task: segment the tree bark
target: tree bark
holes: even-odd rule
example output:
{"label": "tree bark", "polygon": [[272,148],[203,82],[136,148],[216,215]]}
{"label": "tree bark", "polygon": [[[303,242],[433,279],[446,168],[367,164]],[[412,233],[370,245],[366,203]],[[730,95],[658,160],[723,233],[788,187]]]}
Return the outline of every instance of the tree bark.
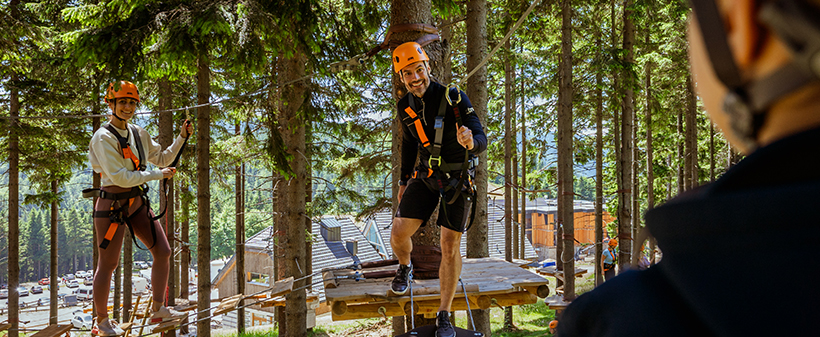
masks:
{"label": "tree bark", "polygon": [[[177,268],[174,257],[175,247],[176,243],[174,239],[175,235],[174,227],[175,217],[173,203],[175,193],[173,179],[169,179],[166,186],[162,186],[162,182],[160,182],[160,207],[166,210],[165,216],[160,219],[161,224],[165,229],[165,234],[168,241],[171,253],[169,260],[169,264],[166,296],[167,300],[165,305],[173,307],[177,296],[176,279],[176,270]],[[158,140],[162,148],[166,148],[172,144],[174,139],[174,127],[173,112],[164,112],[159,114],[158,119],[158,127],[159,131]],[[169,79],[163,77],[158,84],[158,109],[165,110],[171,108],[172,96]],[[176,330],[171,330],[166,333],[165,337],[172,337],[176,336]],[[167,196],[166,194],[163,188],[167,188]]]}
{"label": "tree bark", "polygon": [[[603,277],[603,272],[600,259],[603,253],[602,240],[603,242],[603,221],[602,217],[603,209],[603,111],[602,82],[602,75],[601,71],[596,71],[596,84],[595,88],[596,106],[595,118],[596,120],[596,141],[595,168],[596,172],[595,219],[595,282],[596,286],[604,282]],[[603,57],[601,35],[601,29],[599,26],[595,31],[598,54],[599,59]]]}
{"label": "tree bark", "polygon": [[[244,163],[239,163],[235,168],[235,223],[236,267],[237,294],[245,294],[245,286],[247,281],[245,277],[245,240],[244,205]],[[237,334],[240,335],[244,333],[245,329],[245,308],[239,308],[237,311]],[[241,130],[240,123],[236,121],[234,131],[237,136],[241,136]],[[245,303],[242,299],[237,305],[241,307]]]}
{"label": "tree bark", "polygon": [[687,76],[686,87],[687,107],[685,115],[685,142],[684,186],[685,190],[689,190],[697,186],[698,175],[697,172],[697,133],[696,110],[697,110],[694,91],[691,76]]}
{"label": "tree bark", "polygon": [[122,257],[123,261],[122,266],[123,275],[122,294],[123,294],[122,301],[123,301],[121,317],[123,322],[127,322],[130,316],[132,304],[133,286],[133,282],[132,278],[133,272],[133,258],[134,250],[133,239],[129,232],[124,231],[125,232],[123,239],[123,252]]}
{"label": "tree bark", "polygon": [[[190,246],[181,246],[180,281],[180,298],[189,299],[189,281],[190,277],[189,273],[191,261],[191,255]],[[182,217],[180,225],[181,241],[187,243],[189,242],[190,224],[189,214],[190,214],[190,198],[182,198],[181,194],[180,196],[178,196]],[[184,179],[180,179],[180,192],[190,193],[188,183]],[[180,334],[188,334],[188,325],[183,325],[180,329]],[[188,318],[186,317],[181,323],[188,323]]]}
{"label": "tree bark", "polygon": [[[284,234],[279,240],[285,254],[283,261],[285,268],[283,278],[292,277],[299,279],[305,277],[306,258],[306,230],[305,226],[306,208],[305,201],[307,170],[305,127],[306,121],[303,105],[307,96],[307,85],[303,80],[280,88],[282,97],[277,116],[284,146],[291,159],[289,163],[290,175],[281,185],[279,219]],[[287,336],[303,334],[306,330],[306,290],[300,289],[287,294],[285,310],[286,316],[285,323]],[[279,83],[289,82],[304,76],[307,57],[302,46],[297,46],[292,56],[280,59]],[[294,283],[294,288],[302,287],[308,282],[304,279]]]}
{"label": "tree bark", "polygon": [[[647,211],[653,209],[655,205],[654,186],[654,167],[652,109],[653,99],[651,78],[653,63],[649,61],[646,65],[645,85],[646,95],[645,124],[646,130],[646,145],[647,189]],[[655,242],[654,238],[650,238],[650,254],[649,259],[651,264],[655,264]],[[646,33],[645,40],[645,44],[648,45],[650,41],[649,32]]]}
{"label": "tree bark", "polygon": [[572,104],[573,99],[572,76],[573,72],[572,65],[572,10],[570,0],[561,0],[562,29],[561,58],[559,65],[559,84],[558,125],[557,130],[558,136],[557,141],[558,155],[559,183],[562,187],[562,193],[558,196],[562,201],[562,212],[564,232],[562,237],[563,243],[563,250],[561,258],[564,265],[564,301],[570,301],[575,298],[574,253],[574,188],[573,183],[574,179],[573,164],[573,115]]}
{"label": "tree bark", "polygon": [[[198,292],[197,308],[198,312],[197,337],[210,337],[210,323],[209,314],[211,286],[210,273],[211,229],[210,218],[210,204],[211,200],[210,187],[210,125],[211,121],[210,106],[205,105],[197,108],[197,131],[196,138],[197,168],[196,178],[197,184],[197,228],[198,232],[197,253]],[[197,64],[197,104],[208,104],[211,92],[210,85],[210,63],[206,47],[198,55]]]}
{"label": "tree bark", "polygon": [[[8,283],[9,295],[7,308],[15,308],[9,311],[8,319],[11,326],[8,337],[18,337],[19,319],[19,296],[17,292],[12,290],[19,286],[20,261],[19,259],[20,249],[19,236],[20,238],[19,223],[19,161],[20,155],[18,135],[19,123],[18,119],[20,106],[19,100],[18,75],[12,71],[10,79],[9,93],[10,101],[9,146],[9,165],[8,174],[9,178],[8,189],[9,196],[8,223],[9,228],[8,237],[9,248],[8,255]],[[9,6],[13,18],[17,19],[18,13],[19,0],[12,0]]]}
{"label": "tree bark", "polygon": [[[487,165],[480,165],[476,170],[476,175],[475,179],[477,192],[475,206],[476,207],[474,224],[467,233],[467,249],[466,253],[468,258],[476,258],[489,257],[488,243],[487,210],[487,204],[486,200],[488,180]],[[487,0],[468,0],[466,25],[467,35],[467,72],[471,71],[478,66],[488,53],[487,48]],[[486,120],[488,95],[487,90],[487,68],[485,64],[468,79],[466,92],[480,120]],[[471,317],[474,321],[476,330],[487,336],[491,335],[490,316],[490,310],[473,309]],[[479,155],[479,163],[487,163],[487,150]]]}
{"label": "tree bark", "polygon": [[[633,132],[634,107],[632,85],[634,79],[629,71],[625,71],[622,76],[625,81],[622,104],[623,111],[622,118],[622,140],[621,174],[623,183],[619,194],[621,198],[619,217],[619,235],[620,239],[619,260],[619,272],[624,271],[632,259],[631,254],[633,237],[632,236],[632,196],[634,191],[629,190],[632,188]],[[623,48],[626,52],[623,62],[625,67],[630,68],[634,61],[635,28],[632,19],[632,0],[625,0],[624,5]]]}
{"label": "tree bark", "polygon": [[[505,245],[505,260],[511,262],[513,258],[513,252],[517,253],[517,236],[513,237],[512,222],[512,206],[510,202],[513,191],[511,187],[512,181],[512,162],[512,138],[514,134],[511,129],[511,117],[514,113],[513,102],[513,71],[510,41],[505,41],[505,60],[504,64],[505,70],[505,104],[504,127],[504,161],[505,175],[504,195]],[[504,330],[507,331],[514,329],[512,307],[505,307]]]}
{"label": "tree bark", "polygon": [[[51,227],[52,246],[51,257],[52,261],[57,262],[57,254],[58,212],[59,202],[56,198],[58,191],[58,184],[57,180],[51,180],[51,190],[52,194],[55,199],[51,202],[51,219],[50,223]],[[57,324],[57,315],[50,315],[49,320],[49,324]],[[51,268],[56,271],[56,263]],[[56,287],[49,287],[55,290],[49,292],[56,292]]]}

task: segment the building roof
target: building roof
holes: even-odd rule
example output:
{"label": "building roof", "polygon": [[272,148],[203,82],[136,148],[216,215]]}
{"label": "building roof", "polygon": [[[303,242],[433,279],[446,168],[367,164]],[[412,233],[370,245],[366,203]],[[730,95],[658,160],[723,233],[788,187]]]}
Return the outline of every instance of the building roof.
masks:
{"label": "building roof", "polygon": [[[320,301],[324,301],[324,293],[321,270],[325,268],[351,266],[357,258],[361,262],[381,260],[380,256],[376,251],[367,241],[364,236],[355,225],[351,217],[335,217],[325,216],[318,222],[314,222],[312,226],[313,243],[312,248],[312,268],[317,274],[312,277],[312,282],[316,282],[313,289],[319,293]],[[268,227],[247,240],[245,246],[247,252],[266,253],[273,258],[273,227]],[[339,226],[341,230],[341,241],[326,241],[321,234],[322,222],[329,225]],[[212,281],[212,287],[216,287],[235,266],[236,254],[233,255],[226,265]],[[358,254],[354,257],[346,248],[345,241],[358,241]],[[252,266],[247,266],[248,271],[252,271]]]}
{"label": "building roof", "polygon": [[[490,257],[505,258],[505,230],[503,221],[504,215],[503,203],[499,206],[491,200],[488,203],[488,245]],[[382,211],[369,218],[366,225],[362,228],[365,235],[371,230],[377,230],[381,238],[381,242],[375,243],[376,245],[383,244],[387,252],[387,257],[392,258],[392,249],[390,246],[390,239],[392,223],[392,213],[389,211]],[[525,258],[535,258],[537,255],[532,246],[529,240],[525,240]],[[466,235],[463,235],[461,242],[461,253],[466,255]]]}

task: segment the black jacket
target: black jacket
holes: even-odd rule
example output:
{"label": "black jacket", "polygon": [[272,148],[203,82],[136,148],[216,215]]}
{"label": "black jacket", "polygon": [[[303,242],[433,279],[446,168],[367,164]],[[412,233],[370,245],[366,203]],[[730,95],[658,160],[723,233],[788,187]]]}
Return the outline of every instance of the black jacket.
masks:
{"label": "black jacket", "polygon": [[[421,159],[420,163],[425,167],[430,156],[429,152],[414,135],[416,131],[414,126],[412,133],[405,122],[408,115],[407,109],[411,108],[421,119],[421,124],[428,139],[432,144],[435,136],[434,124],[446,87],[434,81],[430,81],[430,85],[422,98],[415,97],[410,92],[397,102],[398,117],[403,133],[402,142],[401,181],[405,182],[412,176],[417,157]],[[447,107],[443,125],[442,149],[440,154],[445,163],[462,163],[466,149],[458,143],[456,136],[456,119],[451,107]],[[461,101],[458,105],[463,122],[473,133],[474,147],[469,153],[478,154],[487,149],[487,138],[481,123],[465,93],[460,91]],[[451,89],[451,97],[456,98],[455,90]],[[410,100],[415,100],[411,105]]]}
{"label": "black jacket", "polygon": [[557,336],[820,336],[820,259],[816,257],[820,230],[820,128],[788,137],[758,150],[733,167],[716,182],[687,193],[645,214],[647,225],[663,252],[663,261],[645,271],[627,271],[572,302],[559,321]]}

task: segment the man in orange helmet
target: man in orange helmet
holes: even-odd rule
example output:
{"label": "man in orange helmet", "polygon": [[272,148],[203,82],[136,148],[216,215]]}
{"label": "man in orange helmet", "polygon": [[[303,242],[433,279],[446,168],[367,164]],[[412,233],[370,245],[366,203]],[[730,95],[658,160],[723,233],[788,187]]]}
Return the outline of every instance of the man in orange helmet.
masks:
{"label": "man in orange helmet", "polygon": [[607,247],[603,250],[602,256],[601,263],[604,274],[605,282],[615,277],[616,273],[616,264],[617,254],[615,250],[618,244],[617,240],[613,238],[614,239],[605,240],[604,244],[607,243]]}
{"label": "man in orange helmet", "polygon": [[91,333],[100,336],[117,336],[125,333],[108,316],[107,303],[112,273],[118,265],[124,236],[124,227],[128,227],[132,234],[147,246],[154,260],[152,269],[153,301],[151,323],[159,323],[186,316],[163,306],[169,272],[170,246],[163,230],[155,219],[146,196],[145,182],[173,177],[176,171],[172,166],[150,171],[146,169],[147,161],[159,166],[167,166],[172,163],[189,135],[194,131],[189,121],[183,124],[180,134],[168,148],[162,149],[143,128],[129,123],[140,101],[139,91],[132,82],[121,81],[109,84],[105,100],[111,110],[109,123],[95,131],[90,144],[89,160],[94,172],[101,174],[101,189],[84,191],[84,195],[98,197],[95,207],[94,224],[99,235],[97,244],[101,247],[93,284],[94,304],[98,318]]}
{"label": "man in orange helmet", "polygon": [[[448,89],[430,78],[429,57],[418,43],[408,42],[397,47],[393,53],[394,70],[400,77],[408,92],[397,104],[398,116],[403,132],[400,186],[398,194],[399,206],[394,219],[391,235],[391,246],[400,263],[397,273],[391,284],[393,294],[402,295],[406,293],[412,278],[412,266],[410,256],[413,246],[410,237],[419,227],[425,225],[438,204],[439,212],[437,223],[441,228],[442,261],[439,270],[441,301],[437,318],[437,337],[455,337],[455,331],[449,321],[449,312],[461,271],[460,243],[462,234],[470,227],[467,223],[469,209],[476,209],[468,203],[476,200],[472,181],[477,160],[476,155],[487,148],[487,139],[480,121],[464,92]],[[414,168],[418,158],[420,165]]]}
{"label": "man in orange helmet", "polygon": [[[776,322],[775,336],[804,336],[816,334],[820,294],[813,259],[820,230],[816,212],[820,199],[820,156],[816,155],[820,141],[820,0],[691,0],[693,14],[689,21],[689,56],[698,94],[708,114],[730,142],[748,155],[716,181],[685,193],[646,213],[646,225],[663,252],[663,260],[644,271],[627,271],[574,300],[563,314],[558,329],[558,336],[752,336],[768,334],[761,330],[760,322]],[[765,296],[767,289],[775,289],[777,296]]]}

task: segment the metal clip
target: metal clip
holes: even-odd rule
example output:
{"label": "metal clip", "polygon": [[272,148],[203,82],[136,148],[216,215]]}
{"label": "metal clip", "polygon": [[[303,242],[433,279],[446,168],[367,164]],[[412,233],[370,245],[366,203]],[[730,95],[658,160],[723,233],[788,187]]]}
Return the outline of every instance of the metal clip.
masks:
{"label": "metal clip", "polygon": [[[448,104],[452,106],[452,105],[457,104],[461,102],[461,97],[460,92],[461,92],[457,84],[449,84],[445,93],[447,102],[448,100]],[[457,93],[458,95],[458,99],[454,102],[451,99],[449,93],[451,88],[456,88]]]}
{"label": "metal clip", "polygon": [[442,160],[441,156],[439,156],[436,158],[435,158],[431,156],[428,160],[428,166],[429,168],[433,168],[433,166],[432,162],[434,161],[438,162],[437,163],[435,167],[440,167],[441,165]]}

